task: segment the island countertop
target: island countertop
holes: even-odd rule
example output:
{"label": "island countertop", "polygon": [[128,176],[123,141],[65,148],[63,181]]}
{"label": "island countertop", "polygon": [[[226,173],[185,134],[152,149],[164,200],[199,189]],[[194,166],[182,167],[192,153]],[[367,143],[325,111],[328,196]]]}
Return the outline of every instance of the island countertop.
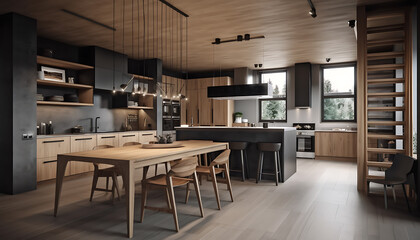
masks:
{"label": "island countertop", "polygon": [[175,127],[176,130],[187,129],[225,129],[244,130],[274,130],[293,131],[297,129],[294,127],[270,127],[266,128],[260,127],[235,127],[217,126],[194,126],[190,127]]}

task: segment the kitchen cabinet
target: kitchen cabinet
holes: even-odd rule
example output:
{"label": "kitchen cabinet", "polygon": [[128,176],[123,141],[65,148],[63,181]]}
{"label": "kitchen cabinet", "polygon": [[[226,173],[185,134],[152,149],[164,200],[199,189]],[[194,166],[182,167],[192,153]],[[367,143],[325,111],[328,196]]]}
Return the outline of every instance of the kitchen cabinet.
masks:
{"label": "kitchen cabinet", "polygon": [[[37,181],[42,181],[55,178],[56,174],[57,160],[57,154],[70,153],[70,137],[55,137],[49,138],[37,139]],[[70,175],[71,171],[71,162],[69,162],[65,174],[66,176]]]}
{"label": "kitchen cabinet", "polygon": [[143,131],[139,132],[139,142],[143,144],[148,144],[150,142],[156,141],[156,131]]}
{"label": "kitchen cabinet", "polygon": [[[231,127],[233,122],[233,117],[234,101],[232,100],[219,100],[213,99],[213,115],[212,113],[213,121],[213,125],[216,126],[227,126]],[[221,77],[219,78],[215,78],[214,85],[215,86],[222,86],[231,85],[231,81],[232,82],[230,77]]]}
{"label": "kitchen cabinet", "polygon": [[198,91],[199,97],[198,101],[199,121],[198,121],[200,126],[212,126],[213,124],[213,107],[212,103],[213,103],[212,99],[208,98],[207,95],[207,87],[209,86],[213,86],[213,78],[207,78],[198,80]]}
{"label": "kitchen cabinet", "polygon": [[[75,152],[88,151],[93,150],[95,146],[96,148],[97,142],[96,135],[91,134],[93,135],[70,136],[70,141],[71,153]],[[89,163],[79,162],[74,161],[76,162],[71,162],[71,168],[70,166],[71,171],[70,171],[72,175],[92,171],[94,170],[93,164]]]}
{"label": "kitchen cabinet", "polygon": [[118,138],[119,146],[122,147],[123,147],[125,143],[132,142],[139,142],[139,133],[137,132],[128,132],[124,133],[120,133],[118,134]]}
{"label": "kitchen cabinet", "polygon": [[186,104],[187,105],[186,110],[186,124],[190,125],[197,126],[199,125],[198,106],[198,102],[199,98],[198,93],[198,81],[195,79],[191,80],[186,80],[187,86],[187,94],[188,100]]}
{"label": "kitchen cabinet", "polygon": [[335,159],[342,159],[355,160],[357,151],[357,133],[353,132],[325,131],[315,131],[315,156],[321,158],[323,157]]}
{"label": "kitchen cabinet", "polygon": [[102,145],[108,145],[116,147],[119,147],[119,140],[118,133],[100,133],[102,134],[97,134],[97,146]]}

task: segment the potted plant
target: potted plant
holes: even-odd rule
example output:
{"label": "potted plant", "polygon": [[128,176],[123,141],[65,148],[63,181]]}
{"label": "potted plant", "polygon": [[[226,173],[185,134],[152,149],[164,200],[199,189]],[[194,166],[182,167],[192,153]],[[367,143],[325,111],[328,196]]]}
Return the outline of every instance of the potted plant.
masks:
{"label": "potted plant", "polygon": [[235,123],[242,123],[242,118],[243,114],[240,112],[236,112],[234,113]]}

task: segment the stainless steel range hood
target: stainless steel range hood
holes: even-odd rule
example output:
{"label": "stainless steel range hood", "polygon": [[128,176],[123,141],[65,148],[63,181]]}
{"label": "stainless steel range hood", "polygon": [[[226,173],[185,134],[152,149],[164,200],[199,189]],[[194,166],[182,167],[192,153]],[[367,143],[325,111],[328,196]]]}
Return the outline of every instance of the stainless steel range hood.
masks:
{"label": "stainless steel range hood", "polygon": [[234,84],[229,86],[220,86],[208,87],[208,98],[224,100],[224,99],[239,100],[254,99],[266,97],[267,98],[272,97],[273,90],[271,84],[263,83],[265,84],[254,83],[252,75],[252,70],[245,67],[241,68],[234,69]]}

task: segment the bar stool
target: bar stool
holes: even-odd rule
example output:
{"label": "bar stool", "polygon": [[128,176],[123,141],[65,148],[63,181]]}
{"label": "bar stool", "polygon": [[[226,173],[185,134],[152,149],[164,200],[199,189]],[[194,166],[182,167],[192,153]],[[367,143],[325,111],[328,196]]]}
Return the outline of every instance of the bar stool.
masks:
{"label": "bar stool", "polygon": [[[236,169],[230,169],[230,171],[237,172],[241,172],[242,176],[242,181],[245,181],[245,178],[248,178],[248,166],[246,153],[246,149],[248,144],[247,142],[229,142],[229,148],[233,151],[240,151],[241,163],[241,168],[240,170]],[[245,158],[246,160],[244,160],[244,156],[245,154]]]}
{"label": "bar stool", "polygon": [[[281,181],[282,177],[281,172],[280,155],[279,153],[281,149],[281,143],[259,143],[258,142],[257,147],[260,152],[260,155],[258,165],[257,175],[256,179],[256,183],[257,183],[261,180],[262,174],[271,175],[275,175],[276,182],[276,186],[278,186],[279,178]],[[274,160],[275,170],[274,174],[272,173],[263,173],[264,152],[274,152]]]}

